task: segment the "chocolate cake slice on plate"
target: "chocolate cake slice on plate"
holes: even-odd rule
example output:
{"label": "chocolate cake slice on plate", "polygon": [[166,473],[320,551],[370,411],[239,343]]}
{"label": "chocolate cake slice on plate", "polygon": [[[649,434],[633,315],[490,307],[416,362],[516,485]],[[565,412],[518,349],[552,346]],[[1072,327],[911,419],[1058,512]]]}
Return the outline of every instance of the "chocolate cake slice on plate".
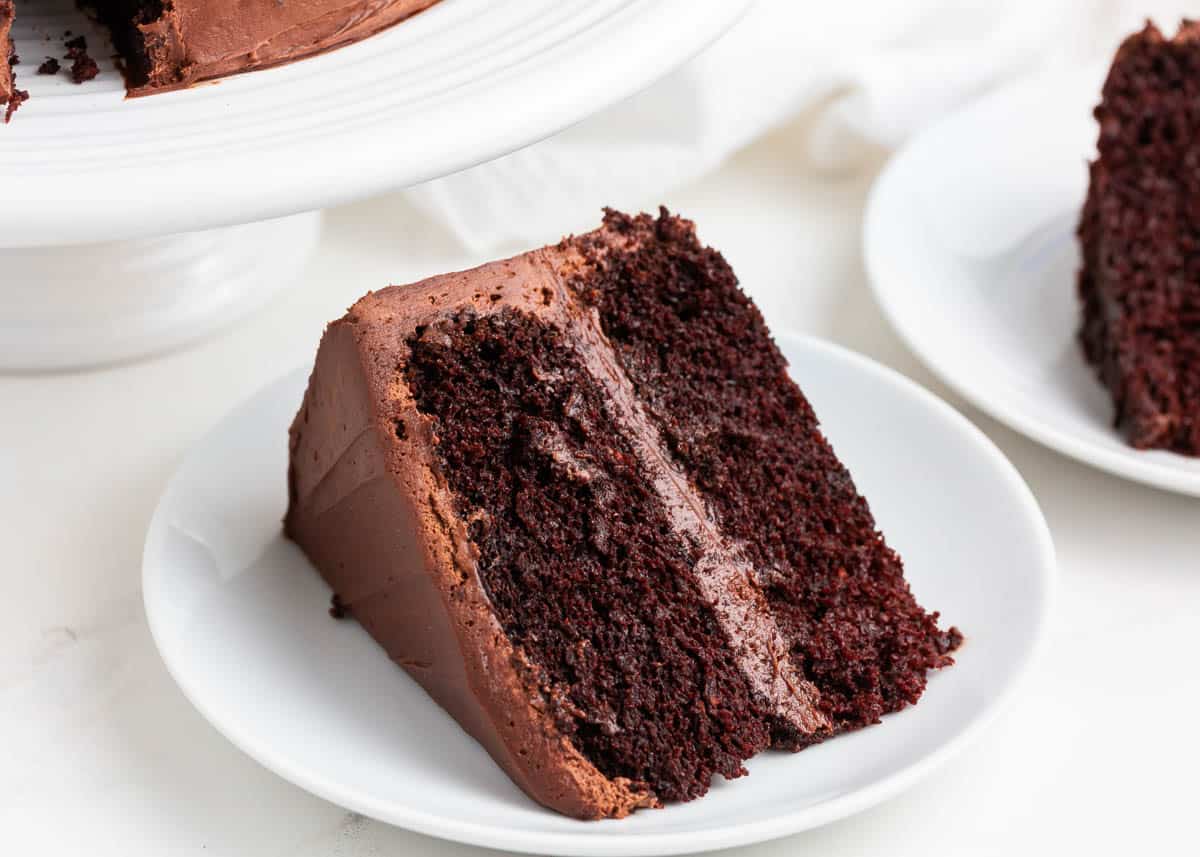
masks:
{"label": "chocolate cake slice on plate", "polygon": [[327,329],[291,435],[287,529],[335,592],[335,612],[349,614],[471,734],[533,799],[568,815],[592,819],[704,795],[714,775],[739,777],[745,760],[770,746],[798,750],[918,701],[929,670],[947,665],[961,637],[919,606],[905,583],[901,561],[877,531],[867,504],[834,454],[756,309],[720,254],[699,244],[690,222],[669,215],[632,217],[609,211],[599,230],[512,259],[368,295]]}
{"label": "chocolate cake slice on plate", "polygon": [[1084,261],[1077,281],[1083,316],[1080,338],[1085,354],[1115,401],[1115,424],[1132,446],[1200,456],[1200,24],[1185,21],[1173,39],[1168,39],[1152,24],[1126,40],[1117,52],[1095,112],[1100,128],[1097,159],[1090,165],[1090,184],[1078,231]]}

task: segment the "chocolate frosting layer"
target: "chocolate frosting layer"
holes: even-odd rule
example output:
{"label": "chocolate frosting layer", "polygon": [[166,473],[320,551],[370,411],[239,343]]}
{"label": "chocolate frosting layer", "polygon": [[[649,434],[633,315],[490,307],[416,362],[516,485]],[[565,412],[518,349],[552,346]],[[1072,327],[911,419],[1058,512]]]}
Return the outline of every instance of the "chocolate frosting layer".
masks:
{"label": "chocolate frosting layer", "polygon": [[[785,731],[809,736],[829,730],[829,720],[817,709],[817,690],[798,673],[740,546],[725,539],[686,476],[671,464],[602,331],[594,310],[576,301],[564,281],[583,263],[569,242],[501,262],[367,295],[326,331],[303,404],[290,431],[290,503],[286,533],[303,548],[357,621],[478,741],[532,798],[560,812],[582,818],[618,816],[658,802],[653,794],[625,780],[607,778],[555,727],[535,668],[502,631],[476,571],[477,555],[434,455],[434,422],[418,411],[401,370],[409,358],[406,343],[420,327],[470,307],[480,316],[515,308],[566,331],[589,373],[602,385],[675,530],[701,551],[692,573],[721,626],[749,687]],[[601,233],[613,245],[628,239]]]}
{"label": "chocolate frosting layer", "polygon": [[134,96],[181,88],[228,75],[291,62],[357,41],[395,24],[433,5],[438,0],[166,0],[161,15],[151,22],[137,24],[146,55],[143,80],[134,79],[129,82],[129,95]]}

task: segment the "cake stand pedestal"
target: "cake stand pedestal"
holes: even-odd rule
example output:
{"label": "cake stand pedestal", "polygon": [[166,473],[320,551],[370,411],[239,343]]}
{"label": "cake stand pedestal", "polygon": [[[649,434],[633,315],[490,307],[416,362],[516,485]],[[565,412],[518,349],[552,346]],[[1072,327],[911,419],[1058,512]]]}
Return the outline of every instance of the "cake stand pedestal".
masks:
{"label": "cake stand pedestal", "polygon": [[[189,89],[129,100],[102,30],[84,19],[70,0],[49,0],[33,9],[19,0],[13,38],[21,64],[17,84],[32,95],[0,134],[0,371],[74,368],[142,357],[195,340],[255,309],[298,273],[317,240],[318,216],[310,212],[417,185],[498,157],[547,137],[635,93],[669,73],[730,28],[751,0],[704,3],[676,0],[447,0],[389,30],[327,54]],[[65,74],[35,74],[40,57],[62,54],[62,32],[84,33],[101,68],[98,78],[76,87]]]}
{"label": "cake stand pedestal", "polygon": [[299,275],[319,239],[321,213],[316,211],[244,225],[144,239],[47,247],[0,249],[0,371],[60,370],[123,361],[146,356],[193,342],[252,312]]}

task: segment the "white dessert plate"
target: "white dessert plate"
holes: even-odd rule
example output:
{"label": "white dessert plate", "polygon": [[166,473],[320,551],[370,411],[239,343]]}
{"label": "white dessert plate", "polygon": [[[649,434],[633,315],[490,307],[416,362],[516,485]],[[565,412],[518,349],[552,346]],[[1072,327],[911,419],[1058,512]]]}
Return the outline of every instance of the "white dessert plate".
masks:
{"label": "white dessert plate", "polygon": [[1159,451],[1138,451],[1127,445],[1112,425],[1113,403],[1085,360],[1075,337],[1080,320],[1075,288],[1079,259],[1074,230],[1087,188],[1087,162],[1094,154],[1097,126],[1090,113],[1097,102],[1105,68],[1095,68],[1033,80],[985,98],[920,134],[890,161],[870,194],[864,225],[864,259],[877,300],[899,335],[929,368],[974,405],[1022,433],[1062,453],[1112,473],[1164,489],[1200,496],[1200,459]]}
{"label": "white dessert plate", "polygon": [[767,752],[749,762],[750,776],[731,782],[718,781],[703,800],[637,813],[623,821],[579,822],[543,809],[524,796],[479,747],[354,623],[328,617],[330,592],[302,554],[279,533],[285,507],[286,431],[303,391],[307,372],[300,369],[271,385],[232,413],[192,451],[170,484],[152,520],[144,555],[144,599],[150,626],[166,666],[200,712],[245,752],[296,785],[365,815],[434,836],[495,848],[560,855],[662,855],[734,846],[794,833],[866,809],[914,783],[970,740],[1016,690],[1043,635],[1052,596],[1055,561],[1050,535],[1034,498],[1013,467],[983,434],[948,405],[895,372],[825,341],[783,335],[781,344],[840,456],[847,462],[892,544],[904,555],[911,585],[922,603],[962,629],[967,638],[955,666],[933,675],[923,701],[873,727],[795,754]]}
{"label": "white dessert plate", "polygon": [[[10,124],[0,129],[0,248],[120,240],[246,223],[326,207],[443,176],[528,145],[629,96],[676,68],[728,29],[751,3],[743,0],[447,0],[383,33],[324,55],[182,91],[127,100],[102,29],[88,25],[72,0],[18,0],[14,38],[20,57],[17,85],[32,93]],[[34,71],[44,56],[62,56],[63,30],[84,31],[103,73],[95,80],[76,86],[63,74],[45,78]]]}

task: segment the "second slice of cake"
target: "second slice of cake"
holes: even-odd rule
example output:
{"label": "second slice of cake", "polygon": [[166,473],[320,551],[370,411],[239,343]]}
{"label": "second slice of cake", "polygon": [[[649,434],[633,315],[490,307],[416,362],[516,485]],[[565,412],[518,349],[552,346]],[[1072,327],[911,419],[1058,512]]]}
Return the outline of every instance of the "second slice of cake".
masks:
{"label": "second slice of cake", "polygon": [[1133,447],[1162,449],[1193,456],[1200,455],[1200,142],[1200,24],[1185,21],[1174,38],[1168,39],[1152,24],[1125,40],[1116,54],[1095,113],[1099,125],[1098,156],[1090,166],[1088,192],[1078,228],[1082,261],[1077,283],[1083,317],[1079,337],[1086,357],[1111,395],[1114,405],[1114,423]]}
{"label": "second slice of cake", "polygon": [[918,701],[930,669],[947,665],[960,637],[917,604],[848,472],[838,461],[756,310],[719,254],[700,245],[690,222],[663,213],[657,218],[608,213],[600,230],[512,259],[368,295],[327,329],[290,441],[288,534],[305,550],[347,611],[540,803],[577,818],[620,817],[639,807],[702,796],[715,775],[740,776],[746,759],[769,746],[799,749]]}

